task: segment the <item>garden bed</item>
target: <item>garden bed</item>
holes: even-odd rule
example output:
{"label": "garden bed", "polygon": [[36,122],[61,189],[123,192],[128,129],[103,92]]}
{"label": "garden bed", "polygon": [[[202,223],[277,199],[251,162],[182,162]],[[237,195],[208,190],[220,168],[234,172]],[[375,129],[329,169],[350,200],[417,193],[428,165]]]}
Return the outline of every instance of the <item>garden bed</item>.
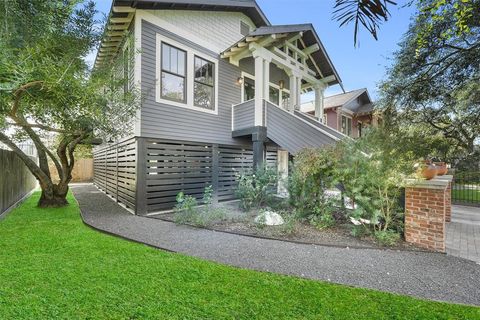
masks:
{"label": "garden bed", "polygon": [[149,217],[163,220],[197,227],[201,227],[213,230],[251,236],[303,243],[353,248],[364,248],[402,250],[421,251],[421,250],[407,243],[402,239],[397,242],[394,246],[385,246],[380,244],[371,236],[354,237],[351,233],[352,224],[345,221],[338,222],[332,227],[323,229],[319,229],[306,222],[299,221],[286,212],[280,213],[286,222],[282,225],[278,226],[270,226],[258,224],[254,220],[262,209],[256,209],[246,212],[241,209],[238,202],[234,202],[224,203],[216,206],[216,210],[224,212],[225,213],[210,220],[196,221],[178,221],[173,212],[169,212],[156,215]]}

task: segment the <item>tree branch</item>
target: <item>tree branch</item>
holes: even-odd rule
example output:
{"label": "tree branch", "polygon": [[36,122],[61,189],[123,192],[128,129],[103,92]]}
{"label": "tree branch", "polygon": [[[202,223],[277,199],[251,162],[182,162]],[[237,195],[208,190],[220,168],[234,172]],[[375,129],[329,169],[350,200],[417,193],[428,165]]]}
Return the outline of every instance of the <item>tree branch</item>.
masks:
{"label": "tree branch", "polygon": [[44,83],[43,81],[39,80],[37,81],[33,81],[25,84],[21,86],[13,93],[14,97],[14,100],[12,108],[10,112],[11,115],[15,116],[18,110],[18,109],[20,102],[21,97],[24,92],[30,88]]}

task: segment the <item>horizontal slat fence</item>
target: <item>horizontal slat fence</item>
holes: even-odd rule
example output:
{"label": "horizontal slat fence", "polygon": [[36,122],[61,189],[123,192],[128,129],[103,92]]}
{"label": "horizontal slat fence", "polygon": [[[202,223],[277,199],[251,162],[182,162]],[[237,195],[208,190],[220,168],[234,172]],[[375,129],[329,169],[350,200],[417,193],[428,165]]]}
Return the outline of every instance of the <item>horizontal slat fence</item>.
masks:
{"label": "horizontal slat fence", "polygon": [[27,194],[36,187],[36,180],[20,158],[12,151],[8,150],[0,149],[0,168],[1,166],[0,175],[0,215],[13,205],[20,200]]}
{"label": "horizontal slat fence", "polygon": [[[144,214],[171,209],[175,206],[177,193],[182,192],[201,200],[206,187],[212,186],[214,190],[214,196],[216,201],[226,201],[236,199],[235,192],[237,185],[236,177],[239,173],[252,170],[253,164],[253,152],[251,146],[232,146],[204,143],[176,141],[138,137],[117,145],[113,145],[94,151],[94,183],[102,190],[124,205],[135,210],[137,214]],[[277,150],[273,147],[267,148],[266,163],[270,165],[276,165]]]}
{"label": "horizontal slat fence", "polygon": [[130,139],[117,144],[94,150],[93,154],[94,156],[93,164],[94,170],[94,182],[97,187],[112,197],[118,202],[131,209],[135,209],[136,201],[135,193],[136,187],[136,139]]}

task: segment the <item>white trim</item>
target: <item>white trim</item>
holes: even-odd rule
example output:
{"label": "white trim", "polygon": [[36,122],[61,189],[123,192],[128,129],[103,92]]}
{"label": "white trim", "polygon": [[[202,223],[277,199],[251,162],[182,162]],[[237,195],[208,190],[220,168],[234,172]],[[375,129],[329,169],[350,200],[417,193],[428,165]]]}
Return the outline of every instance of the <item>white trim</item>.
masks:
{"label": "white trim", "polygon": [[[135,11],[134,24],[134,56],[135,54],[134,63],[134,86],[137,87],[138,91],[141,92],[141,63],[142,59],[141,52],[142,45],[141,40],[141,21],[142,11]],[[134,127],[134,135],[141,136],[141,105],[136,111],[136,117]]]}
{"label": "white trim", "polygon": [[[245,100],[244,102],[244,90],[245,78],[249,78],[251,80],[255,81],[255,77],[251,74],[247,72],[243,71],[241,71],[241,78],[243,78],[243,82],[241,85],[241,103],[246,102]],[[280,104],[282,101],[282,97],[284,91],[290,95],[290,90],[285,88],[284,89],[280,89],[279,85],[275,83],[269,81],[269,85],[279,90],[280,94],[279,95],[279,100]],[[265,99],[270,103],[274,104],[275,103],[270,102],[269,99]]]}
{"label": "white trim", "polygon": [[[182,44],[172,39],[157,33],[156,36],[156,55],[155,68],[156,72],[155,97],[156,102],[173,106],[211,114],[218,115],[218,98],[219,64],[217,59]],[[186,97],[186,103],[178,102],[161,98],[160,78],[161,76],[161,43],[163,42],[176,47],[186,52],[186,74],[185,79],[186,91],[185,89]],[[214,110],[205,109],[194,105],[194,57],[197,56],[214,64],[215,75],[214,84]]]}

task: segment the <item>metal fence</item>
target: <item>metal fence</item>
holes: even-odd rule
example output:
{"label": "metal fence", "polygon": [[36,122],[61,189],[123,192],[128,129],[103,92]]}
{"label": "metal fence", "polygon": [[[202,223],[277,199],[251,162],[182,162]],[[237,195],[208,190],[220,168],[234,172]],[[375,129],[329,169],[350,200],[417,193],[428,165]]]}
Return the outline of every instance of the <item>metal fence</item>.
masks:
{"label": "metal fence", "polygon": [[480,172],[455,172],[452,187],[452,203],[456,204],[476,206],[480,206]]}

